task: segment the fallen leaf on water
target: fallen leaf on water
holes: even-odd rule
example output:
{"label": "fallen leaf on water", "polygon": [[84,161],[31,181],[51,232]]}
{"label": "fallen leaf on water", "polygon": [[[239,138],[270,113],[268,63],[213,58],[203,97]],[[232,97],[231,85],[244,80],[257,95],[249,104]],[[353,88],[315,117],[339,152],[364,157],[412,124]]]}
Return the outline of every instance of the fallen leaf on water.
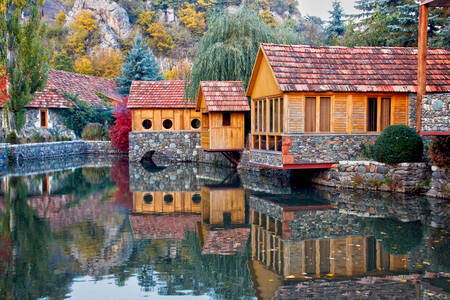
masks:
{"label": "fallen leaf on water", "polygon": [[423,262],[424,264],[429,265],[430,265],[430,262],[424,261]]}
{"label": "fallen leaf on water", "polygon": [[293,275],[289,275],[285,278],[295,278],[295,276]]}

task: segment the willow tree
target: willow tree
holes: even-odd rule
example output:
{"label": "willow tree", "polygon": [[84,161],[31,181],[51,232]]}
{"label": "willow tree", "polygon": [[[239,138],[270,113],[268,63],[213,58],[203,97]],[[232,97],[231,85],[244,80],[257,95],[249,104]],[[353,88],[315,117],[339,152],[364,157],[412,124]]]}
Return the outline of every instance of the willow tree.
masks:
{"label": "willow tree", "polygon": [[200,81],[205,80],[230,80],[243,81],[246,86],[250,77],[255,59],[259,48],[260,43],[295,43],[297,36],[293,31],[286,27],[271,27],[264,23],[256,13],[245,8],[241,8],[233,14],[226,11],[221,11],[213,15],[208,22],[208,29],[200,41],[198,58],[194,63],[189,85],[186,90],[189,98],[194,99],[196,95]]}
{"label": "willow tree", "polygon": [[46,78],[48,69],[46,52],[44,49],[42,41],[44,36],[45,28],[41,23],[39,10],[44,1],[40,0],[0,0],[0,65],[6,66],[8,77],[8,89],[9,97],[6,107],[9,111],[8,116],[10,129],[20,131],[25,124],[25,106],[33,100],[35,91],[42,89],[46,82]]}

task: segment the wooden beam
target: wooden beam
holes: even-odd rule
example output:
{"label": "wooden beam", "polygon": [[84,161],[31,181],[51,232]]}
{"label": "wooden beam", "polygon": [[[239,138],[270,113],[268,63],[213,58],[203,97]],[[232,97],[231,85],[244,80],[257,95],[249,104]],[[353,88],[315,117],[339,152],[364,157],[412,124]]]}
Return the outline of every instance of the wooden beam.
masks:
{"label": "wooden beam", "polygon": [[426,71],[427,45],[427,40],[428,18],[428,5],[421,5],[419,8],[419,22],[418,45],[418,62],[417,81],[418,85],[417,89],[416,124],[416,130],[418,133],[421,131],[422,119],[422,99],[426,92]]}

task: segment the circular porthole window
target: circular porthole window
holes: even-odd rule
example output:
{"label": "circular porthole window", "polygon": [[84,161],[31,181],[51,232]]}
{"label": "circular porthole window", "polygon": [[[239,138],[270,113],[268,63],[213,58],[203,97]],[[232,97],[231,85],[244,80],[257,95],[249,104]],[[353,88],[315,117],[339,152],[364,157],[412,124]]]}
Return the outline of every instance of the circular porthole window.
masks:
{"label": "circular porthole window", "polygon": [[147,204],[151,204],[153,200],[153,196],[151,194],[148,194],[144,195],[144,202]]}
{"label": "circular porthole window", "polygon": [[170,203],[174,202],[173,201],[173,195],[169,194],[168,194],[164,196],[164,201],[169,204]]}
{"label": "circular porthole window", "polygon": [[199,129],[201,125],[201,123],[199,119],[193,119],[191,122],[191,127],[194,129]]}
{"label": "circular porthole window", "polygon": [[201,195],[199,194],[194,194],[192,197],[192,202],[195,204],[199,204],[201,201]]}
{"label": "circular porthole window", "polygon": [[167,119],[163,121],[163,127],[166,129],[171,129],[173,125],[173,122],[171,120]]}
{"label": "circular porthole window", "polygon": [[147,129],[151,129],[152,125],[152,122],[149,120],[147,119],[143,121],[142,124],[143,128],[149,130]]}

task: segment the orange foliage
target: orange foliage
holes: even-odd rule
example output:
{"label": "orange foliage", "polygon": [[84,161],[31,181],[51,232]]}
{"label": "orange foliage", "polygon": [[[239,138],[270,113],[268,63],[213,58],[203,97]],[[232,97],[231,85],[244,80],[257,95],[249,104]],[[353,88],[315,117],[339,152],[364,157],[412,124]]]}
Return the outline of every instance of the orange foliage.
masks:
{"label": "orange foliage", "polygon": [[8,76],[6,73],[6,68],[0,68],[0,103],[5,103],[8,99],[9,98],[7,88],[7,80]]}

